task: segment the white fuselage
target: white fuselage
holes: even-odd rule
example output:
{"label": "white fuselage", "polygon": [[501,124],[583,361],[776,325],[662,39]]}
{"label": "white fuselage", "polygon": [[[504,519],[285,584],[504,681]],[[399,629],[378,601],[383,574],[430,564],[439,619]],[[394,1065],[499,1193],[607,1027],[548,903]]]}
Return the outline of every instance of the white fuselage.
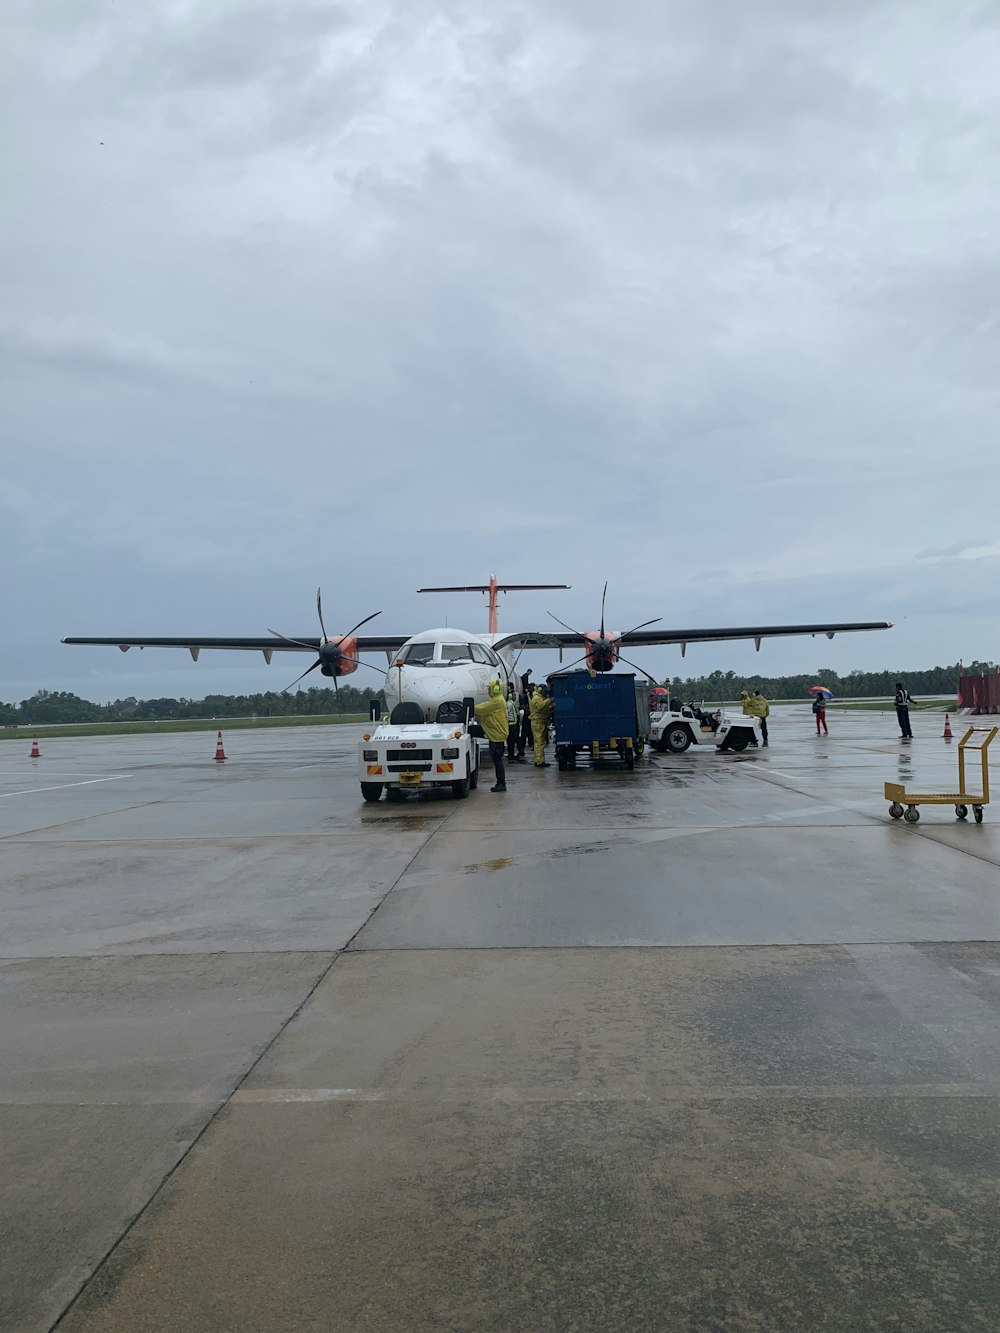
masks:
{"label": "white fuselage", "polygon": [[487,700],[490,681],[499,679],[505,690],[509,681],[516,681],[509,651],[495,652],[490,643],[490,636],[453,628],[439,628],[421,632],[407,640],[386,672],[384,691],[389,712],[400,701],[418,704],[428,720],[433,721],[441,704],[471,697],[477,703]]}

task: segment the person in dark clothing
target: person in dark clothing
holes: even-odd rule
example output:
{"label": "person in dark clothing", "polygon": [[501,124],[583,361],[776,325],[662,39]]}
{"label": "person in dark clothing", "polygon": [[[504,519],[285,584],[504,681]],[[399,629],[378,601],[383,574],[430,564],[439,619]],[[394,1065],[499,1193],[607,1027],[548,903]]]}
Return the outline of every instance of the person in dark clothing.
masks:
{"label": "person in dark clothing", "polygon": [[914,701],[902,682],[896,681],[895,686],[895,706],[902,739],[912,739],[913,735],[909,718],[909,705]]}
{"label": "person in dark clothing", "polygon": [[522,677],[522,689],[518,699],[520,711],[520,719],[517,742],[517,760],[525,763],[525,753],[527,748],[533,746],[533,736],[530,718],[530,695],[534,688]]}

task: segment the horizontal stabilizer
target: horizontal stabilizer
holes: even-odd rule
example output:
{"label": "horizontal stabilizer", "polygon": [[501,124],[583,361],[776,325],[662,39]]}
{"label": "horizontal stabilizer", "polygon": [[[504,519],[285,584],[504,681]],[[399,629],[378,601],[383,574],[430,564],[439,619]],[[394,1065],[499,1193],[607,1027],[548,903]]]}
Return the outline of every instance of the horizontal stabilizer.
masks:
{"label": "horizontal stabilizer", "polygon": [[[505,592],[514,591],[557,590],[570,588],[572,585],[524,584],[498,584],[492,585],[498,591]],[[418,593],[465,592],[475,592],[490,593],[491,585],[485,585],[471,585],[440,587],[432,587],[417,589]]]}

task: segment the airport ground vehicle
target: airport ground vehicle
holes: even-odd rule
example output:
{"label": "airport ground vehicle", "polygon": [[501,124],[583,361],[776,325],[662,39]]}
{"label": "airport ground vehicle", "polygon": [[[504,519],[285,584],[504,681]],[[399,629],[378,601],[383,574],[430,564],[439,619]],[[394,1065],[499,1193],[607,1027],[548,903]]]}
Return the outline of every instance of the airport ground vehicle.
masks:
{"label": "airport ground vehicle", "polygon": [[434,788],[450,788],[455,798],[464,799],[479,783],[479,743],[470,728],[474,700],[468,699],[459,702],[445,702],[438,707],[435,722],[426,722],[421,706],[411,702],[396,703],[387,722],[375,715],[358,746],[359,775],[362,795],[366,802],[377,802],[385,791],[387,801],[402,800],[408,792]]}
{"label": "airport ground vehicle", "polygon": [[576,767],[578,753],[585,752],[595,761],[603,754],[616,754],[630,770],[637,755],[642,753],[649,733],[648,682],[638,683],[635,675],[630,673],[611,673],[595,674],[587,670],[558,673],[551,678],[554,701],[555,750],[558,767],[562,772]]}
{"label": "airport ground vehicle", "polygon": [[759,743],[760,737],[759,721],[756,717],[740,714],[728,716],[723,713],[717,715],[718,723],[716,730],[697,715],[703,711],[671,699],[669,708],[652,714],[650,720],[650,747],[662,752],[683,753],[693,744],[713,744],[720,750],[743,751],[750,745]]}

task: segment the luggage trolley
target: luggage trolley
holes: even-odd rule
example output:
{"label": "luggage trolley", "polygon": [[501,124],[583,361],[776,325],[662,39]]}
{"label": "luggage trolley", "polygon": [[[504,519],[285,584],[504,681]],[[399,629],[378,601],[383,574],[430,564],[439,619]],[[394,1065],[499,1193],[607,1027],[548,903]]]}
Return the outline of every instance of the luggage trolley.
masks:
{"label": "luggage trolley", "polygon": [[[988,749],[1000,729],[995,726],[991,728],[969,728],[960,740],[958,747],[958,792],[938,793],[908,793],[902,784],[886,781],[884,785],[884,797],[890,802],[889,813],[892,819],[902,818],[909,823],[916,823],[920,817],[918,806],[922,804],[953,805],[958,819],[966,820],[971,806],[975,822],[982,823],[983,809],[990,801],[989,785]],[[973,793],[968,790],[966,780],[965,750],[979,753],[981,762],[981,792]],[[970,739],[976,733],[984,738],[978,743],[971,743]]]}

